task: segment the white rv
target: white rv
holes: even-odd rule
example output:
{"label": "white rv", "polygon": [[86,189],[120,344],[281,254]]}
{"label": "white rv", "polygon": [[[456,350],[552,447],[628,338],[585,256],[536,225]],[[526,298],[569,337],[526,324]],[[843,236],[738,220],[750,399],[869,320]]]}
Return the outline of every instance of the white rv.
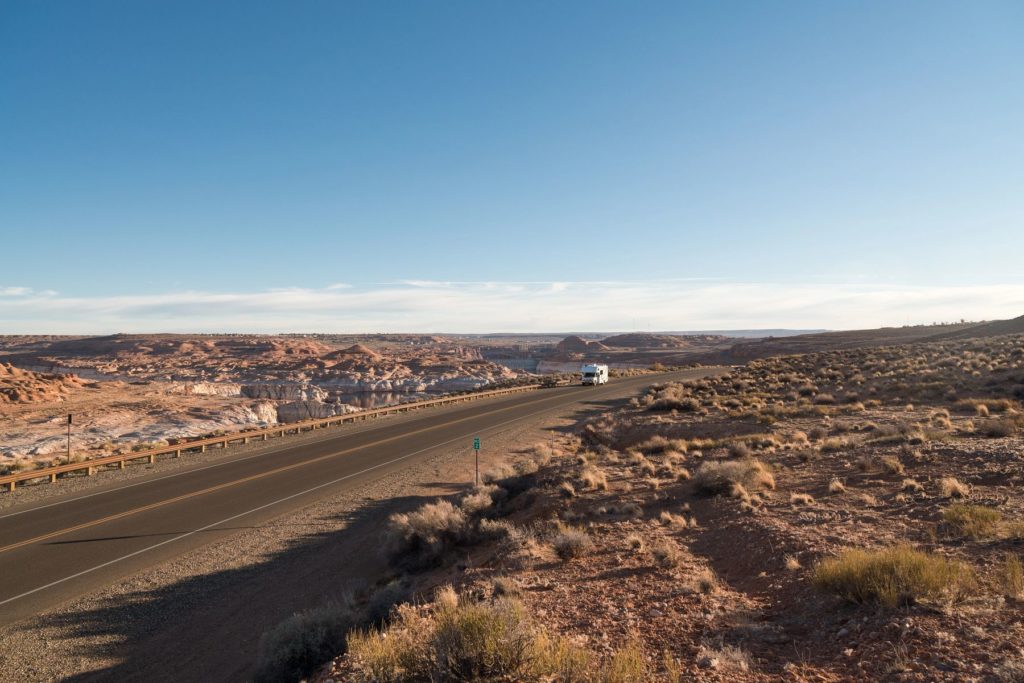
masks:
{"label": "white rv", "polygon": [[595,385],[606,384],[609,377],[607,365],[599,364],[586,364],[581,367],[582,381],[582,385]]}

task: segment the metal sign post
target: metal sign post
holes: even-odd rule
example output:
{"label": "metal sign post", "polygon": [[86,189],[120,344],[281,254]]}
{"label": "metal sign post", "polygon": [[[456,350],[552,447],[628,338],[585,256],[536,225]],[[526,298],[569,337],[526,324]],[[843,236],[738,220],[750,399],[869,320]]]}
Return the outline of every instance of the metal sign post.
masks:
{"label": "metal sign post", "polygon": [[475,485],[479,486],[480,482],[479,473],[479,461],[480,441],[480,437],[475,437],[473,442],[473,446],[475,455]]}
{"label": "metal sign post", "polygon": [[67,463],[70,464],[71,462],[71,436],[72,414],[69,413],[67,417]]}

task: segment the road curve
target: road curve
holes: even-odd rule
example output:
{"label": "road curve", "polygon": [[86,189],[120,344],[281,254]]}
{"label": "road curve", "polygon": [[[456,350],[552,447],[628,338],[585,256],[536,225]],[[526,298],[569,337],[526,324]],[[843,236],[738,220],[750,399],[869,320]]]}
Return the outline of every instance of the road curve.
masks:
{"label": "road curve", "polygon": [[285,514],[319,499],[400,470],[411,462],[463,441],[469,449],[473,436],[482,436],[486,447],[488,433],[535,416],[565,414],[588,403],[630,396],[651,382],[704,376],[715,370],[702,368],[654,376],[618,379],[602,387],[561,387],[414,412],[369,423],[357,423],[327,430],[315,440],[283,439],[265,449],[214,463],[199,458],[194,465],[173,472],[134,479],[91,491],[56,496],[0,511],[0,625],[11,624],[199,546],[226,538],[243,525],[249,527]]}

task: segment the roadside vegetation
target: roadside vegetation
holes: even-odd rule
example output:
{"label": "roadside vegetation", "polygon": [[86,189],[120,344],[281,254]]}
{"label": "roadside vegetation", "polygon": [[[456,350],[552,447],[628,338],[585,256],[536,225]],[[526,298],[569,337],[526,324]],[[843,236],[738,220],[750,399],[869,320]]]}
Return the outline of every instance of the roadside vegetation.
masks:
{"label": "roadside vegetation", "polygon": [[266,636],[261,657],[267,671],[342,681],[612,681],[923,680],[1016,681],[1024,667],[1024,464],[1024,336],[908,345],[762,359],[703,380],[655,385],[628,403],[606,406],[546,441],[508,456],[508,463],[487,474],[481,487],[392,518],[383,545],[393,572],[330,618],[323,614],[300,615]]}

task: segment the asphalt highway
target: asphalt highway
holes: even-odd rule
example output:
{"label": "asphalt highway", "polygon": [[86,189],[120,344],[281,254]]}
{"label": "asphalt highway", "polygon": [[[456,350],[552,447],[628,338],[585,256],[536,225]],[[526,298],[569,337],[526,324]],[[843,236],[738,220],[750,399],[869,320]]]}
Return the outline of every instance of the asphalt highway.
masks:
{"label": "asphalt highway", "polygon": [[439,450],[464,442],[469,454],[473,437],[481,436],[486,449],[488,432],[542,414],[566,414],[590,402],[627,397],[655,381],[700,377],[713,371],[701,368],[656,376],[616,379],[601,387],[560,387],[416,411],[371,422],[349,424],[324,430],[315,440],[289,436],[270,441],[268,447],[233,457],[229,454],[216,459],[197,457],[194,465],[164,473],[117,482],[96,489],[52,496],[34,503],[6,509],[0,517],[0,625],[13,623],[205,544],[227,538],[241,526],[251,526],[285,514],[314,501],[396,471]]}

